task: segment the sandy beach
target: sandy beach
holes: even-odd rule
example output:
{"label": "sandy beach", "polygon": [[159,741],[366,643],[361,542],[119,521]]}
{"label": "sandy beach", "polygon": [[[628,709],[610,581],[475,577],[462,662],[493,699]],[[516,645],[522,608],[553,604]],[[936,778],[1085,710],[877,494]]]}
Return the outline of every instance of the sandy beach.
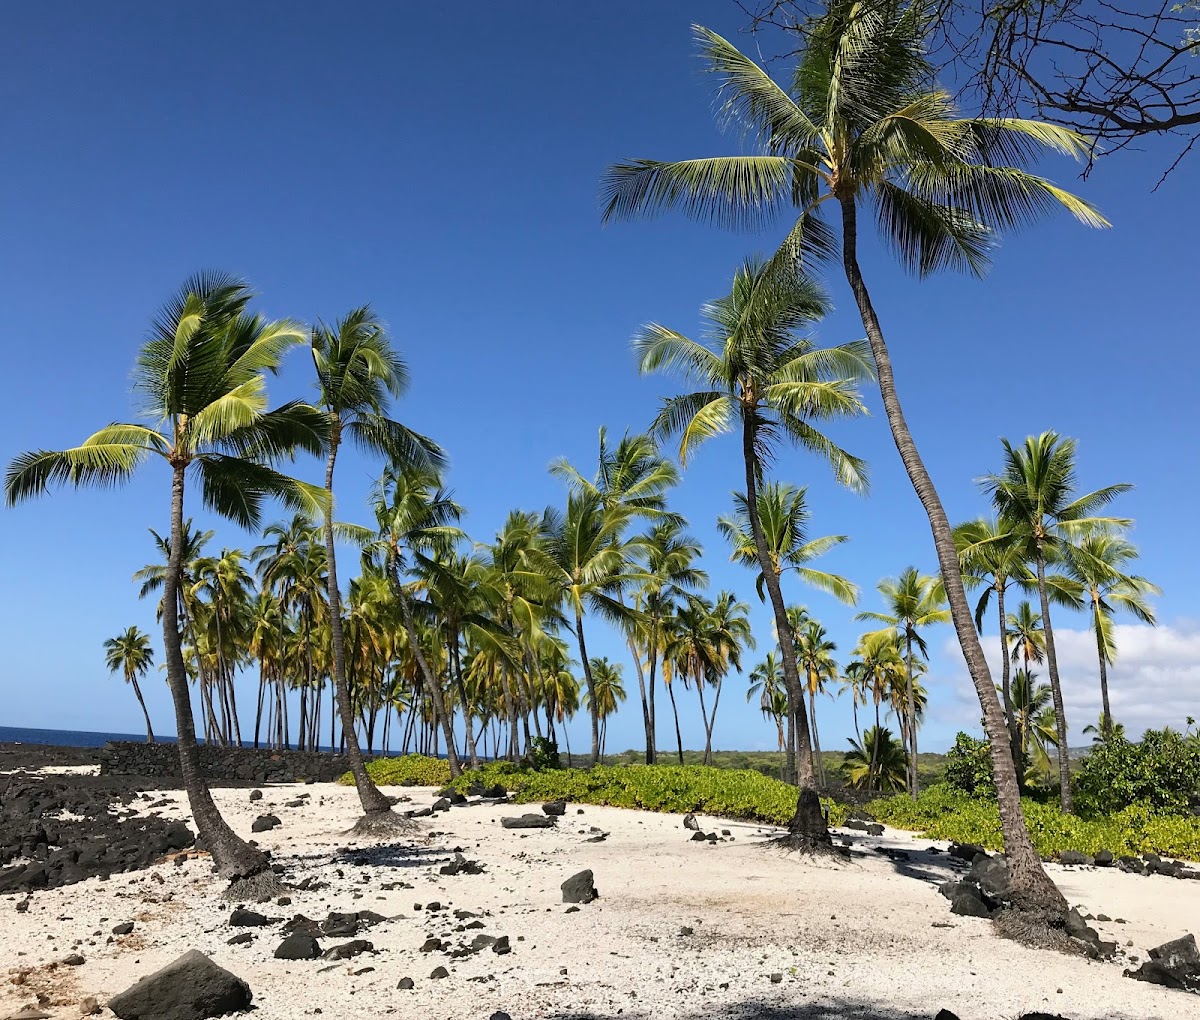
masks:
{"label": "sandy beach", "polygon": [[[354,789],[330,785],[267,787],[255,802],[247,789],[217,789],[217,803],[238,832],[248,835],[257,816],[274,813],[282,824],[254,836],[286,869],[290,885],[308,878],[315,888],[289,891],[290,903],[245,904],[272,919],[265,927],[230,927],[231,909],[205,854],[169,859],[147,869],[35,893],[21,912],[22,894],[0,898],[0,1018],[34,1005],[54,1017],[78,1017],[87,995],[100,1002],[189,950],[198,949],[250,983],[260,1020],[318,1015],[333,1019],[383,1015],[475,1020],[502,1011],[513,1017],[793,1017],[825,1020],[931,1018],[944,1007],[966,1020],[999,1020],[1038,1010],[1076,1020],[1173,1020],[1200,1015],[1200,998],[1127,979],[1121,972],[1152,947],[1193,929],[1200,914],[1200,884],[1100,869],[1050,868],[1071,904],[1114,920],[1089,922],[1122,948],[1114,962],[1097,962],[1024,948],[994,935],[988,920],[953,916],[936,886],[965,866],[910,833],[888,830],[882,838],[847,832],[856,852],[851,863],[840,865],[784,856],[762,845],[772,829],[701,817],[701,828],[729,835],[716,843],[694,841],[677,816],[571,804],[553,829],[505,830],[499,819],[540,809],[536,806],[464,805],[423,820],[404,842],[364,842],[344,835],[359,813]],[[373,949],[345,960],[276,960],[285,922],[300,914],[321,922],[329,913],[365,910],[387,918],[346,937],[317,936],[323,951],[359,937]],[[600,899],[573,909],[564,904],[559,884],[581,869],[592,869]],[[137,809],[189,821],[182,792],[147,790]],[[511,952],[482,951],[453,956],[480,935],[507,937]],[[439,874],[458,850],[483,873]],[[433,804],[435,790],[391,788],[418,807]],[[874,848],[908,850],[908,861],[891,859]],[[113,936],[113,927],[131,920],[132,932]],[[72,967],[61,962],[72,953],[86,961]]]}

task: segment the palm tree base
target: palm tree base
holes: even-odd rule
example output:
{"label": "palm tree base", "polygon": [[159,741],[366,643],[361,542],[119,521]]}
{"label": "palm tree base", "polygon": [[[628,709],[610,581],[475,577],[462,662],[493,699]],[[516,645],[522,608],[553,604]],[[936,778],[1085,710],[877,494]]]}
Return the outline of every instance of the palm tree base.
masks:
{"label": "palm tree base", "polygon": [[1081,941],[1070,936],[1066,930],[1067,910],[1056,907],[1032,907],[1010,906],[1002,911],[994,918],[993,925],[997,934],[1031,948],[1053,950],[1070,955],[1087,955],[1087,950]]}
{"label": "palm tree base", "polygon": [[287,890],[275,872],[268,868],[254,874],[232,880],[220,898],[228,901],[245,902],[258,902],[283,895]]}
{"label": "palm tree base", "polygon": [[789,823],[787,834],[769,841],[770,846],[790,853],[794,852],[848,859],[850,853],[844,848],[833,845],[819,797],[815,789],[803,786],[799,791],[796,811]]}
{"label": "palm tree base", "polygon": [[418,828],[417,823],[410,818],[396,813],[390,809],[368,812],[361,816],[345,834],[349,835],[368,836],[387,835],[399,833],[411,833]]}

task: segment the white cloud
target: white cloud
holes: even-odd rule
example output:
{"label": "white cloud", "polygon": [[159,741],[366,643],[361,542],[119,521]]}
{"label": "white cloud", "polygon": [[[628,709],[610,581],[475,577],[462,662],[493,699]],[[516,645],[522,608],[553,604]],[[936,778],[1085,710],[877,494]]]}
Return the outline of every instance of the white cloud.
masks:
{"label": "white cloud", "polygon": [[[1200,719],[1200,624],[1186,620],[1153,628],[1144,625],[1118,624],[1115,629],[1118,659],[1107,671],[1112,712],[1132,738],[1148,729],[1169,725],[1182,729],[1187,715]],[[1099,719],[1101,705],[1097,653],[1094,635],[1090,630],[1055,627],[1055,643],[1072,747],[1089,741],[1080,731]],[[931,680],[929,722],[939,736],[962,729],[978,732],[981,712],[956,640],[950,637],[943,649],[943,659]],[[995,679],[999,679],[1000,649],[993,630],[983,635],[983,645]],[[1041,682],[1048,681],[1045,663],[1034,670]]]}

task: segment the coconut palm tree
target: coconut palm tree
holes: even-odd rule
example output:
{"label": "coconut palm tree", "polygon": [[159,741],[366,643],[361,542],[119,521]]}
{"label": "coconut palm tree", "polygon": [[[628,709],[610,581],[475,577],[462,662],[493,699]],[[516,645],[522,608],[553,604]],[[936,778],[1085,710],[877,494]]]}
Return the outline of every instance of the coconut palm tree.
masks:
{"label": "coconut palm tree", "polygon": [[[736,598],[731,591],[721,590],[713,603],[703,624],[707,653],[703,680],[716,687],[712,712],[705,722],[706,735],[704,764],[712,765],[712,736],[725,676],[732,670],[741,671],[741,650],[754,648],[755,644],[748,616],[748,606]],[[701,697],[702,716],[703,712],[703,698]]]}
{"label": "coconut palm tree", "polygon": [[1097,645],[1102,702],[1101,735],[1106,740],[1110,733],[1112,722],[1108,690],[1107,666],[1115,661],[1116,653],[1112,617],[1117,610],[1125,610],[1144,623],[1154,626],[1157,622],[1149,598],[1161,594],[1161,589],[1143,577],[1125,572],[1126,565],[1137,558],[1137,548],[1121,536],[1105,534],[1088,535],[1077,543],[1065,545],[1064,566],[1067,574],[1081,586],[1090,608]]}
{"label": "coconut palm tree", "polygon": [[155,741],[150,718],[137,680],[146,674],[153,663],[153,649],[150,643],[150,637],[134,625],[115,637],[105,640],[106,664],[111,672],[122,672],[125,682],[131,685],[144,715],[147,731],[147,744]]}
{"label": "coconut palm tree", "polygon": [[[890,702],[891,691],[904,683],[906,665],[900,651],[898,635],[893,629],[872,632],[862,635],[851,654],[855,657],[845,668],[846,675],[856,680],[866,696],[873,702],[875,711],[875,730],[879,731],[881,724],[881,707],[885,701]],[[867,747],[869,730],[864,733],[862,746]],[[873,767],[868,782],[873,782],[876,774]]]}
{"label": "coconut palm tree", "polygon": [[951,622],[951,614],[945,607],[945,590],[940,578],[920,574],[915,567],[909,566],[896,578],[884,578],[876,587],[884,599],[887,609],[884,613],[869,611],[860,612],[855,618],[883,623],[904,640],[907,694],[905,701],[906,722],[904,730],[908,740],[908,787],[910,795],[915,799],[918,793],[916,767],[917,755],[915,707],[912,696],[914,673],[913,645],[927,661],[928,649],[921,630],[934,624]]}
{"label": "coconut palm tree", "polygon": [[354,717],[346,675],[347,660],[337,574],[332,507],[335,464],[344,437],[370,452],[382,454],[399,467],[440,467],[443,457],[436,443],[386,416],[389,397],[401,397],[409,383],[407,365],[393,349],[384,326],[365,305],[348,313],[331,327],[320,323],[310,333],[310,348],[316,373],[317,405],[326,417],[328,434],[325,485],[327,500],[324,534],[327,560],[327,582],[334,690],[347,756],[365,816],[377,824],[387,824],[391,817],[390,803],[368,776],[354,726]]}
{"label": "coconut palm tree", "polygon": [[1103,228],[1108,223],[1086,202],[1021,167],[1048,149],[1079,158],[1090,152],[1090,141],[1069,130],[1027,119],[960,118],[950,93],[938,85],[928,54],[932,7],[895,0],[829,0],[824,12],[807,25],[790,88],[780,87],[765,71],[715,32],[696,27],[705,62],[718,77],[723,119],[760,144],[757,154],[673,161],[634,160],[611,167],[604,182],[604,219],[623,219],[677,207],[694,217],[735,225],[759,225],[792,206],[800,212],[776,259],[785,263],[834,256],[833,232],[819,216],[826,205],[836,206],[841,216],[841,263],[869,339],[889,427],[913,487],[926,510],[957,633],[985,718],[995,766],[1005,843],[1014,874],[1015,900],[1065,916],[1066,903],[1047,877],[1024,824],[1014,768],[1004,755],[1004,719],[962,586],[952,530],[938,494],[909,431],[896,388],[890,352],[858,259],[858,211],[864,201],[874,205],[880,230],[905,267],[924,275],[945,268],[985,271],[994,232],[1015,228],[1062,208],[1087,225]]}
{"label": "coconut palm tree", "polygon": [[845,753],[841,771],[850,788],[896,792],[904,789],[908,780],[908,763],[903,741],[895,739],[888,729],[877,725],[865,730],[861,743],[850,737],[851,749]]}
{"label": "coconut palm tree", "polygon": [[1008,526],[1027,536],[1033,545],[1049,676],[1057,722],[1057,748],[1061,807],[1064,813],[1072,813],[1067,727],[1050,617],[1050,591],[1045,573],[1048,557],[1061,556],[1065,544],[1091,534],[1129,526],[1130,521],[1096,514],[1120,494],[1133,487],[1122,482],[1076,497],[1075,441],[1048,430],[1037,437],[1030,436],[1019,449],[1003,438],[1004,462],[1001,472],[983,478],[979,485],[990,498],[998,517]]}
{"label": "coconut palm tree", "polygon": [[786,609],[759,508],[759,490],[777,445],[787,441],[814,453],[829,463],[839,481],[859,492],[867,487],[863,462],[841,449],[811,423],[865,413],[855,383],[870,376],[866,349],[860,342],[822,350],[797,333],[825,312],[828,300],[814,282],[799,274],[782,272],[761,261],[750,260],[736,272],[730,294],[704,307],[708,346],[658,324],[646,325],[633,339],[642,373],[678,369],[703,389],[666,399],[651,429],[656,435],[680,435],[679,459],[685,464],[696,447],[716,435],[738,430],[742,443],[747,522],[774,614],[791,709],[797,715],[796,732],[803,742],[797,768],[798,806],[788,832],[797,846],[826,842],[829,834],[815,789],[807,723]]}
{"label": "coconut palm tree", "polygon": [[1037,675],[1025,669],[1020,669],[1015,672],[1012,691],[1022,757],[1032,766],[1033,771],[1049,783],[1054,770],[1049,756],[1048,747],[1057,745],[1058,738],[1052,691],[1049,685],[1037,683]]}
{"label": "coconut palm tree", "polygon": [[221,875],[233,879],[262,875],[269,869],[265,855],[235,835],[221,816],[204,780],[198,754],[179,624],[179,586],[183,563],[185,483],[190,475],[199,485],[205,505],[244,527],[257,527],[263,502],[271,496],[298,508],[320,513],[325,503],[320,491],[278,473],[265,462],[301,450],[314,453],[322,449],[324,422],[314,409],[299,402],[268,410],[264,374],[276,372],[284,354],[303,339],[303,332],[291,322],[268,322],[246,311],[251,295],[244,283],[221,273],[193,276],[160,311],[136,362],[135,387],[149,424],[114,424],[104,427],[71,449],[20,454],[9,466],[4,484],[9,506],[43,494],[51,484],[112,486],[126,481],[152,456],[161,457],[171,472],[169,560],[162,582],[162,615],[167,679],[174,704],[181,776],[196,826]]}
{"label": "coconut palm tree", "polygon": [[600,754],[602,757],[605,742],[607,719],[616,712],[620,703],[626,701],[626,693],[624,689],[621,664],[614,664],[605,657],[599,657],[591,660],[588,673],[592,687],[589,691],[589,699],[594,703],[596,712],[600,720]]}
{"label": "coconut palm tree", "polygon": [[782,780],[784,775],[785,765],[785,735],[784,720],[788,713],[787,693],[784,686],[782,668],[776,652],[772,650],[767,652],[765,659],[751,670],[748,677],[750,681],[746,696],[747,703],[758,697],[760,710],[765,718],[770,718],[775,722],[780,760],[780,775]]}
{"label": "coconut palm tree", "polygon": [[793,627],[799,668],[802,672],[804,687],[808,696],[814,748],[818,764],[819,780],[824,787],[826,782],[817,721],[816,695],[825,692],[826,684],[838,681],[838,666],[832,655],[838,645],[829,639],[826,630],[820,622],[808,616],[803,607],[791,607],[799,611],[797,625]]}

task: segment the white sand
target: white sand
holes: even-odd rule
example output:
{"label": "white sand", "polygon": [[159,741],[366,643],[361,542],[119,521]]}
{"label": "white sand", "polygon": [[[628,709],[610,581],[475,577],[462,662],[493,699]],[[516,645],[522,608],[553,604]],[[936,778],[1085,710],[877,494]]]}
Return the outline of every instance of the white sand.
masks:
{"label": "white sand", "polygon": [[[711,845],[691,841],[678,816],[572,805],[556,830],[505,831],[499,817],[538,810],[537,806],[470,806],[423,820],[411,841],[394,845],[354,844],[343,834],[358,814],[354,789],[320,785],[265,788],[265,799],[251,804],[246,790],[217,790],[217,801],[235,829],[248,835],[253,818],[271,810],[284,824],[256,837],[292,867],[293,880],[310,875],[330,884],[316,892],[292,892],[292,905],[255,908],[274,917],[370,909],[394,919],[358,933],[379,951],[344,962],[275,960],[280,928],[230,929],[219,883],[205,858],[35,894],[26,914],[15,911],[19,897],[0,898],[0,1018],[32,1003],[40,990],[55,1017],[77,1017],[82,996],[104,999],[189,949],[199,949],[250,982],[259,1020],[369,1018],[381,1015],[476,1020],[503,1009],[516,1020],[539,1017],[754,1017],[873,1020],[932,1017],[942,1007],[967,1020],[999,1020],[1037,1009],[1079,1020],[1176,1020],[1200,1016],[1200,998],[1124,978],[1121,969],[1154,945],[1200,927],[1200,883],[1123,874],[1114,870],[1051,868],[1070,902],[1128,923],[1092,922],[1106,939],[1117,939],[1127,957],[1106,964],[1025,948],[994,936],[989,921],[952,916],[934,884],[951,874],[948,857],[917,854],[907,866],[870,852],[845,867],[786,857],[757,845],[769,829],[703,818],[705,830],[729,829],[735,840]],[[481,914],[485,934],[510,936],[513,953],[501,957],[488,950],[461,960],[418,950],[430,935],[466,943],[477,931],[454,933],[456,908]],[[567,914],[558,885],[582,868],[593,868],[602,899]],[[891,829],[882,840],[853,833],[858,847],[891,846],[923,851],[931,842]],[[438,876],[455,845],[487,868],[483,875]],[[165,793],[179,809],[162,809],[168,816],[188,817],[183,794]],[[87,958],[80,968],[53,964],[74,950]],[[417,806],[433,802],[432,790],[393,790],[410,794]],[[112,926],[134,919],[134,934],[109,938]],[[610,834],[604,843],[584,843],[592,825]],[[230,936],[253,930],[253,944],[229,946]],[[413,907],[435,900],[449,908],[435,915]],[[305,807],[282,806],[302,791],[313,796]],[[415,887],[383,892],[381,884],[399,880]],[[429,979],[439,964],[450,970],[448,979]],[[396,990],[405,975],[415,979],[415,990]],[[347,939],[321,938],[323,949]]]}

